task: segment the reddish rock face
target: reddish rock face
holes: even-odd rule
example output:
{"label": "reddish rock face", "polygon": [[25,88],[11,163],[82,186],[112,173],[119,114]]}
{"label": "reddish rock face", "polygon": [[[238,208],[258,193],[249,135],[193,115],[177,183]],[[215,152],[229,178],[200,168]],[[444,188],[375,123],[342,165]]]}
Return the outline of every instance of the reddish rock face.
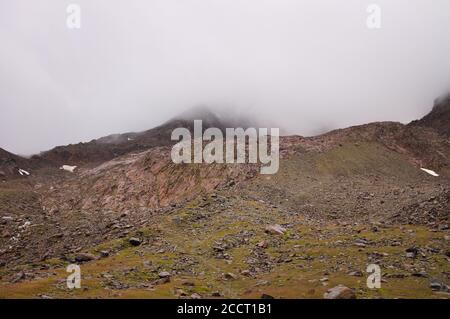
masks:
{"label": "reddish rock face", "polygon": [[203,193],[208,193],[229,183],[247,179],[255,175],[257,167],[253,165],[189,164],[175,164],[171,161],[170,148],[162,147],[136,154],[131,154],[105,163],[95,168],[82,170],[79,177],[68,180],[66,184],[60,185],[51,191],[54,196],[48,196],[45,200],[47,207],[58,206],[63,209],[69,210],[73,209],[92,210],[99,208],[116,211],[123,211],[135,208],[145,207],[151,209],[155,209],[183,202]]}

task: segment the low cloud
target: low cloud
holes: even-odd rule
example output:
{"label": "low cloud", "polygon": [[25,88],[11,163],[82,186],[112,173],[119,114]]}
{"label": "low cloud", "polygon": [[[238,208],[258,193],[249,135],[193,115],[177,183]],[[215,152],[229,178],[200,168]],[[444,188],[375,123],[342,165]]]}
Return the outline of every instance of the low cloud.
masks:
{"label": "low cloud", "polygon": [[45,1],[7,0],[0,4],[0,147],[22,154],[35,153],[57,145],[86,141],[108,134],[149,129],[196,105],[205,105],[237,117],[241,114],[277,126],[292,134],[313,135],[330,129],[380,120],[409,121],[422,116],[431,108],[434,98],[450,87],[450,43],[448,39],[450,2],[446,0],[427,1],[417,0],[378,1],[382,11],[382,29],[370,31],[366,26],[366,8],[371,2],[355,0],[269,0],[226,1],[222,0],[91,1],[83,0],[76,1],[82,9],[82,28],[70,31],[66,26],[66,7],[74,1]]}

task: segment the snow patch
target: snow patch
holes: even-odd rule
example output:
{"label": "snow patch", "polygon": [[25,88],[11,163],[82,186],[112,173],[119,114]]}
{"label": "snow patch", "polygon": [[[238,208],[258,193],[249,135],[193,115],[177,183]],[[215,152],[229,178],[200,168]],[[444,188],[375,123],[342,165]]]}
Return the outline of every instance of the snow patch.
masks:
{"label": "snow patch", "polygon": [[22,169],[19,169],[18,171],[21,176],[29,176],[30,174],[30,173]]}
{"label": "snow patch", "polygon": [[421,170],[433,176],[438,177],[440,176],[435,172],[432,170],[427,169],[423,168],[421,168]]}
{"label": "snow patch", "polygon": [[74,166],[64,165],[60,167],[60,169],[73,173],[74,171],[77,167],[78,166]]}

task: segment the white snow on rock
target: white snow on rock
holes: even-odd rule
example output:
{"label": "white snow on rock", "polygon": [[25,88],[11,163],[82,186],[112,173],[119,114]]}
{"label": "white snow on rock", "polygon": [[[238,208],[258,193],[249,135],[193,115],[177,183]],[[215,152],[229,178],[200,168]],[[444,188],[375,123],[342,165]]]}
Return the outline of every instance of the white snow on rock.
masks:
{"label": "white snow on rock", "polygon": [[29,176],[30,174],[30,173],[22,169],[19,169],[18,171],[21,176]]}
{"label": "white snow on rock", "polygon": [[427,169],[423,168],[421,168],[421,170],[433,176],[438,177],[440,176],[435,172],[432,170]]}
{"label": "white snow on rock", "polygon": [[78,166],[74,166],[64,165],[60,167],[60,169],[73,173],[74,171],[77,167]]}

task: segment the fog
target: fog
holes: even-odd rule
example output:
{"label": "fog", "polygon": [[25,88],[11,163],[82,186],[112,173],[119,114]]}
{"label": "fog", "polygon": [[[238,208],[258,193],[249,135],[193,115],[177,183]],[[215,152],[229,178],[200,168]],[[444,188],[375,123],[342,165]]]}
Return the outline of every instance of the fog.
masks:
{"label": "fog", "polygon": [[[19,154],[31,154],[59,145],[86,141],[109,134],[149,129],[196,105],[207,105],[213,109],[264,119],[293,134],[312,135],[330,129],[383,120],[407,122],[422,116],[429,111],[435,98],[450,88],[450,0],[269,0],[71,0],[0,0],[0,147]],[[370,29],[366,26],[367,6],[374,1],[381,7],[381,29]],[[68,29],[66,8],[72,2],[81,6],[81,29]]]}

